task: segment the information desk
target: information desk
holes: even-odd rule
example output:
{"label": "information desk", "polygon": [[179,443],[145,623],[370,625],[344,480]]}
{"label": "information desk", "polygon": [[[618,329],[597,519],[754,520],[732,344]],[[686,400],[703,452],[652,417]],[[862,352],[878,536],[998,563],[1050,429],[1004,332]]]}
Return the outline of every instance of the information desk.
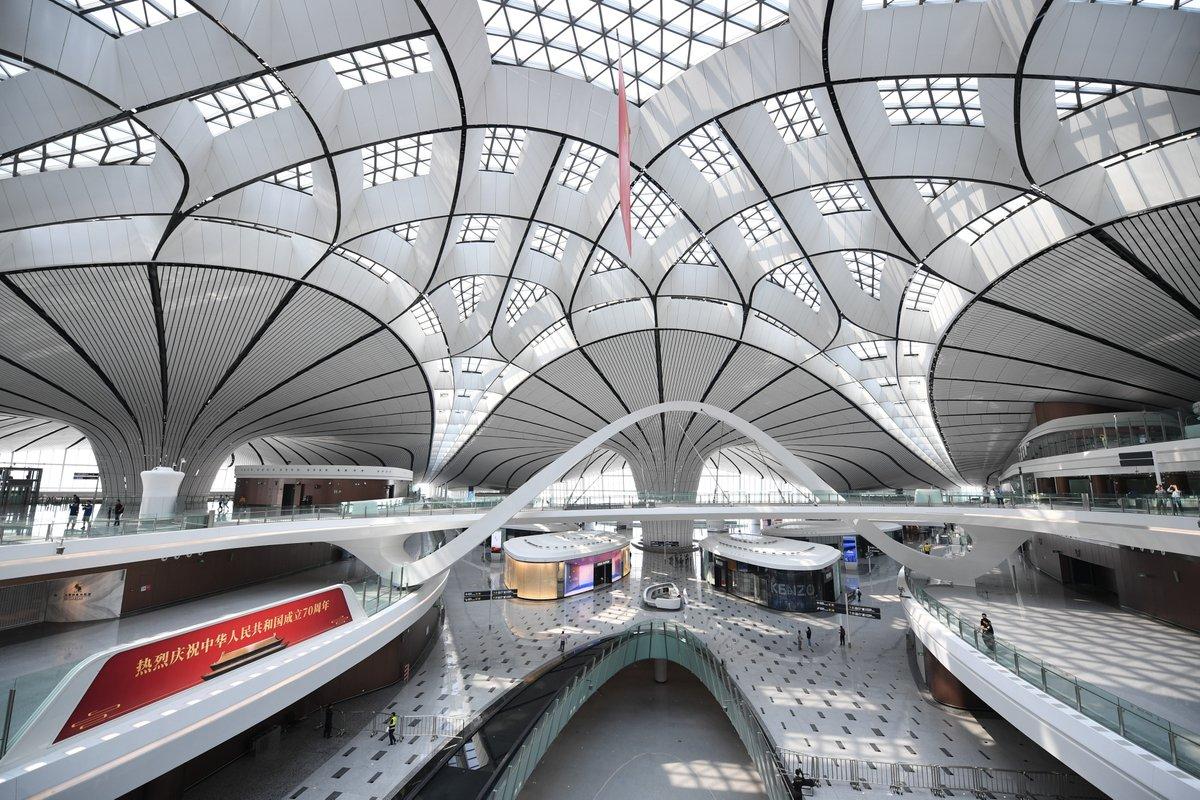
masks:
{"label": "information desk", "polygon": [[818,600],[832,601],[838,597],[841,585],[840,562],[843,555],[836,549],[822,544],[765,536],[748,536],[713,534],[698,542],[703,552],[702,567],[704,578],[717,589],[771,608],[788,611],[816,612]]}
{"label": "information desk", "polygon": [[629,541],[627,537],[599,531],[578,531],[530,536],[509,540],[504,543],[505,561],[505,586],[516,591],[521,599],[555,599],[582,593],[616,582],[628,574],[630,567]]}

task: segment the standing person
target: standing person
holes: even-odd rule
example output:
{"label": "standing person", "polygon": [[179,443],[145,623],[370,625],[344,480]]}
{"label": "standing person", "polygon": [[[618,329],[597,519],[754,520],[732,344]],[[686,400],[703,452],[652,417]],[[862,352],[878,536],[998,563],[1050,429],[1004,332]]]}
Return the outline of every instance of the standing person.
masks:
{"label": "standing person", "polygon": [[389,716],[387,722],[387,730],[389,741],[389,746],[396,744],[395,734],[397,723],[397,714],[393,711]]}
{"label": "standing person", "polygon": [[566,641],[566,637],[565,633],[560,637],[559,644],[559,651],[560,655],[565,654]]}
{"label": "standing person", "polygon": [[810,626],[806,626],[805,635],[807,642],[811,651],[812,648],[812,631]]}
{"label": "standing person", "polygon": [[74,496],[69,505],[69,511],[68,530],[74,529],[80,509],[80,504],[78,496]]}
{"label": "standing person", "polygon": [[111,502],[109,502],[107,508],[107,515],[109,527],[113,524],[114,512],[114,504]]}
{"label": "standing person", "polygon": [[1177,484],[1172,484],[1169,489],[1172,511],[1172,515],[1177,515],[1182,512],[1182,493]]}
{"label": "standing person", "polygon": [[995,648],[994,628],[992,623],[985,614],[981,614],[981,619],[979,624],[985,644],[989,650],[994,652]]}
{"label": "standing person", "polygon": [[1155,510],[1157,514],[1165,514],[1166,508],[1166,502],[1168,495],[1167,489],[1160,483],[1156,485],[1154,492],[1155,498]]}
{"label": "standing person", "polygon": [[846,631],[843,625],[839,625],[839,644],[844,647],[846,643]]}
{"label": "standing person", "polygon": [[124,504],[118,499],[113,510],[114,516],[114,524],[118,526],[121,524],[121,520],[124,510]]}
{"label": "standing person", "polygon": [[797,634],[797,647],[799,651],[803,652],[803,634],[798,629]]}
{"label": "standing person", "polygon": [[83,507],[82,528],[85,530],[91,530],[91,522],[94,510],[94,502],[90,500],[84,503]]}

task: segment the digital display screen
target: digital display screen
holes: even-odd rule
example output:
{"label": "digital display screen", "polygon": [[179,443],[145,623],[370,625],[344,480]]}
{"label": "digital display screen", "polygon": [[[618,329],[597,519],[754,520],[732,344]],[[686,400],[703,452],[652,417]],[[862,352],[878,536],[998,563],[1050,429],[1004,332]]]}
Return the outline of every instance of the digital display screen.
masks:
{"label": "digital display screen", "polygon": [[844,536],[842,540],[842,550],[844,559],[846,563],[857,563],[857,536]]}

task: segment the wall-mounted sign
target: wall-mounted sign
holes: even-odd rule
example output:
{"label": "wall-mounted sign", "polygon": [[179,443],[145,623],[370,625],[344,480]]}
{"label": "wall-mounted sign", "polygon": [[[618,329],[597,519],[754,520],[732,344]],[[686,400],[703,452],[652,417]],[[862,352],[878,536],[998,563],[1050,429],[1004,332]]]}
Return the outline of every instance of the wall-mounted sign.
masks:
{"label": "wall-mounted sign", "polygon": [[350,621],[352,616],[341,587],[333,587],[248,613],[132,647],[109,656],[55,740],[60,741],[225,673]]}
{"label": "wall-mounted sign", "polygon": [[99,473],[87,472],[73,472],[73,480],[98,480],[100,476]]}
{"label": "wall-mounted sign", "polygon": [[122,607],[125,574],[125,570],[114,570],[49,581],[46,611],[46,622],[78,622],[118,618]]}

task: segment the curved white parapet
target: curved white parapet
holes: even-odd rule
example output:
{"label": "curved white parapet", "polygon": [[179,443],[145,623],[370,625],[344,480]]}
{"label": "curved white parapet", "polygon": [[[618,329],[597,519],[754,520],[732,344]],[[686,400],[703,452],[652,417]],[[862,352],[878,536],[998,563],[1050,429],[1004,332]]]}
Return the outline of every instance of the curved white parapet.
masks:
{"label": "curved white parapet", "polygon": [[[30,752],[23,741],[0,764],[0,800],[64,797],[118,797],[227,740],[295,702],[362,661],[412,626],[440,598],[448,576],[443,573],[386,609],[364,619],[355,614],[355,621],[188,689],[68,739]],[[74,706],[63,700],[64,713],[68,715]]]}
{"label": "curved white parapet", "polygon": [[955,635],[916,600],[910,597],[902,601],[910,626],[926,648],[960,681],[1012,725],[1110,797],[1122,800],[1196,800],[1200,795],[1200,781],[1069,707],[985,656]]}
{"label": "curved white parapet", "polygon": [[649,607],[664,610],[680,610],[683,605],[683,595],[674,583],[667,582],[649,585],[643,592],[643,603]]}
{"label": "curved white parapet", "polygon": [[139,518],[150,518],[167,517],[173,515],[180,485],[185,475],[184,473],[164,466],[160,466],[140,473],[143,488],[139,514]]}

